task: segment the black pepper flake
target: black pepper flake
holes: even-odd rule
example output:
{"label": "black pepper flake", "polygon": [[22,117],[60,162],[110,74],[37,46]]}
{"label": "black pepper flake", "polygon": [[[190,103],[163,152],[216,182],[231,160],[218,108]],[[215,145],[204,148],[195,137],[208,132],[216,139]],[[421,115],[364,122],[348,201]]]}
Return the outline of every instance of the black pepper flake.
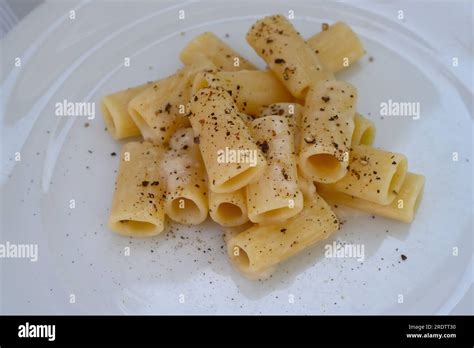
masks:
{"label": "black pepper flake", "polygon": [[167,103],[165,107],[165,111],[169,114],[172,106],[170,103]]}
{"label": "black pepper flake", "polygon": [[113,152],[109,155],[113,157],[114,156],[116,156],[116,152]]}
{"label": "black pepper flake", "polygon": [[194,98],[194,101],[197,101],[198,99],[198,97],[196,95]]}
{"label": "black pepper flake", "polygon": [[288,180],[289,177],[287,173],[286,172],[285,168],[282,168],[281,171],[282,174],[286,181],[287,180]]}
{"label": "black pepper flake", "polygon": [[259,144],[259,146],[262,152],[265,153],[269,150],[269,146],[267,142],[265,140],[263,143]]}
{"label": "black pepper flake", "polygon": [[401,258],[404,262],[407,258],[407,256],[403,254],[401,254]]}
{"label": "black pepper flake", "polygon": [[142,181],[142,186],[147,187],[149,183],[149,181]]}
{"label": "black pepper flake", "polygon": [[325,102],[327,103],[328,101],[329,103],[330,97],[326,96],[323,96],[321,99]]}
{"label": "black pepper flake", "polygon": [[193,140],[194,144],[200,144],[200,137],[199,136],[195,136]]}
{"label": "black pepper flake", "polygon": [[288,230],[285,228],[284,228],[279,231],[283,233],[284,233]]}
{"label": "black pepper flake", "polygon": [[155,186],[159,185],[159,181],[153,181],[151,184],[151,186]]}
{"label": "black pepper flake", "polygon": [[278,58],[274,60],[275,64],[283,64],[287,62],[285,60],[281,58]]}

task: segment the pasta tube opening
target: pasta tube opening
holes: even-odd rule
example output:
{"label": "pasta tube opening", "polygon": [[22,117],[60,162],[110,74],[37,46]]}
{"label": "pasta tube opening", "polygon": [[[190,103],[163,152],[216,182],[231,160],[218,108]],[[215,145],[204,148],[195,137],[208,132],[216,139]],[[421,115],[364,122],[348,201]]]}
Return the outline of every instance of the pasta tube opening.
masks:
{"label": "pasta tube opening", "polygon": [[404,158],[396,164],[397,166],[389,185],[389,194],[393,195],[393,199],[397,193],[398,194],[402,186],[405,179],[406,174],[407,170],[407,162]]}
{"label": "pasta tube opening", "polygon": [[338,160],[334,155],[322,153],[310,155],[305,160],[304,156],[302,161],[307,163],[307,165],[303,164],[302,168],[310,167],[311,173],[306,174],[316,181],[323,182],[327,182],[329,177],[332,181],[336,181],[343,177],[346,173],[346,164]]}
{"label": "pasta tube opening", "polygon": [[238,269],[245,270],[249,269],[250,267],[250,260],[248,255],[246,251],[242,248],[238,246],[234,246],[233,256],[233,260]]}
{"label": "pasta tube opening", "polygon": [[166,214],[174,221],[185,224],[200,224],[206,219],[208,210],[206,206],[200,202],[191,198],[181,197],[177,197],[167,204]]}
{"label": "pasta tube opening", "polygon": [[238,206],[234,204],[227,202],[226,202],[219,204],[219,205],[216,212],[217,217],[221,219],[225,219],[229,220],[229,223],[236,221],[240,221],[243,217],[243,213],[242,209]]}
{"label": "pasta tube opening", "polygon": [[373,122],[367,118],[357,113],[356,112],[354,119],[354,130],[352,135],[351,146],[360,145],[372,145],[375,137],[375,126]]}
{"label": "pasta tube opening", "polygon": [[375,128],[371,127],[367,127],[363,132],[360,139],[359,144],[366,145],[372,145],[375,137]]}

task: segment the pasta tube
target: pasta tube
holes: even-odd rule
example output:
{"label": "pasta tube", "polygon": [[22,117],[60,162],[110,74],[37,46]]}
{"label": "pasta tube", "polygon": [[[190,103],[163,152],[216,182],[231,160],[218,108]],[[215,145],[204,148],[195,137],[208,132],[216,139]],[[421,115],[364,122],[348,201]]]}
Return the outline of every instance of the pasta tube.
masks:
{"label": "pasta tube", "polygon": [[267,70],[263,71],[257,70],[243,70],[239,71],[224,71],[212,73],[201,73],[197,75],[194,81],[193,88],[194,93],[201,88],[210,87],[220,87],[224,89],[231,95],[239,110],[248,114],[256,116],[259,112],[260,108],[276,102],[289,101],[293,99],[291,95],[271,71]]}
{"label": "pasta tube", "polygon": [[356,108],[357,92],[356,88],[350,84],[342,81],[330,81],[321,84],[317,87],[310,90],[306,99],[303,113],[300,143],[299,166],[305,176],[317,182],[329,183],[339,181],[347,172],[349,152],[354,129],[354,117]]}
{"label": "pasta tube", "polygon": [[254,142],[244,122],[240,117],[232,98],[225,90],[216,88],[205,88],[195,94],[191,102],[191,115],[190,120],[194,131],[199,140],[201,153],[208,174],[210,190],[220,193],[234,192],[255,180],[262,174],[267,165],[266,161],[262,153]]}
{"label": "pasta tube", "polygon": [[352,137],[351,145],[372,145],[375,137],[376,128],[373,122],[367,118],[363,116],[356,112],[354,119],[354,129]]}
{"label": "pasta tube", "polygon": [[345,177],[335,183],[317,185],[329,190],[340,192],[382,205],[386,205],[391,203],[399,192],[405,178],[407,170],[407,160],[404,155],[385,151],[364,145],[358,145],[353,148],[350,157],[350,170]]}
{"label": "pasta tube", "polygon": [[251,28],[247,34],[246,38],[248,43],[253,47],[256,52],[268,65],[293,96],[299,99],[304,99],[309,87],[317,83],[334,79],[333,73],[323,67],[313,50],[304,40],[289,21],[283,15],[276,15],[272,16],[268,16],[256,22]]}
{"label": "pasta tube", "polygon": [[336,22],[335,24],[331,25],[326,29],[308,39],[307,43],[316,54],[323,66],[333,73],[335,73],[347,67],[355,62],[365,54],[365,50],[359,38],[347,24],[343,22]]}
{"label": "pasta tube", "polygon": [[131,117],[128,111],[128,105],[130,101],[144,90],[149,87],[149,84],[144,84],[139,86],[130,88],[102,97],[100,103],[100,108],[108,131],[114,139],[118,140],[129,137],[140,135],[140,131]]}
{"label": "pasta tube", "polygon": [[191,65],[204,59],[212,62],[218,69],[226,71],[249,70],[253,70],[257,68],[246,59],[241,56],[224,42],[211,32],[204,32],[190,41],[186,47],[181,51],[180,58],[183,63],[187,65]]}
{"label": "pasta tube", "polygon": [[338,229],[339,224],[336,216],[328,205],[321,197],[316,194],[312,200],[305,201],[305,207],[299,214],[284,222],[270,225],[255,225],[231,238],[227,244],[227,252],[232,261],[238,269],[244,273],[254,273],[263,271],[285,260],[308,247],[326,238]]}
{"label": "pasta tube", "polygon": [[[263,280],[269,278],[273,274],[276,269],[276,265],[271,266],[265,269],[254,271],[239,269],[238,264],[233,260],[239,260],[232,257],[228,258],[235,269],[240,271],[245,277],[251,280]],[[236,227],[231,227],[224,229],[223,239],[226,246],[226,250],[230,249],[229,248],[229,243],[232,238],[236,236],[240,233],[255,225],[251,223],[245,223],[247,224]],[[238,253],[238,249],[235,251]]]}
{"label": "pasta tube", "polygon": [[340,192],[332,191],[325,187],[321,187],[319,191],[322,196],[330,202],[334,204],[343,205],[375,215],[397,220],[407,223],[411,223],[418,208],[421,202],[425,180],[424,176],[408,172],[399,192],[391,203],[387,205],[381,205]]}
{"label": "pasta tube", "polygon": [[164,152],[163,148],[147,142],[130,142],[123,146],[120,165],[118,171],[108,224],[111,230],[122,235],[140,237],[157,235],[164,230],[164,203],[163,199],[164,189],[163,181],[159,174],[159,160]]}
{"label": "pasta tube", "polygon": [[266,116],[277,115],[282,116],[286,118],[289,126],[294,135],[294,140],[295,154],[299,154],[300,138],[300,129],[303,108],[301,104],[295,103],[289,103],[276,103],[272,104],[267,107],[260,110],[259,116],[262,117]]}
{"label": "pasta tube", "polygon": [[129,108],[129,112],[139,129],[145,140],[150,141],[156,144],[166,144],[177,129],[189,126],[189,120],[186,116],[187,112],[186,107],[191,95],[192,82],[196,73],[203,70],[213,68],[212,64],[206,61],[201,61],[195,65],[187,66],[176,73],[164,79],[152,84],[145,90],[130,101]]}
{"label": "pasta tube", "polygon": [[209,209],[211,218],[216,222],[222,226],[230,227],[243,225],[245,223],[249,221],[247,209],[245,188],[242,188],[236,191],[227,193],[216,193],[209,190]]}
{"label": "pasta tube", "polygon": [[194,141],[194,134],[192,128],[184,128],[176,131],[170,141],[170,148],[164,156],[161,162],[160,167],[162,174],[166,179],[166,187],[165,212],[168,217],[174,221],[179,223],[196,225],[202,223],[208,216],[207,178],[198,145]]}
{"label": "pasta tube", "polygon": [[248,184],[247,189],[247,206],[249,218],[252,222],[266,224],[280,222],[298,214],[303,208],[303,195],[299,189],[296,162],[294,151],[294,140],[286,119],[281,116],[265,116],[252,121],[250,128],[251,134],[266,156],[268,165],[264,172],[255,182]]}

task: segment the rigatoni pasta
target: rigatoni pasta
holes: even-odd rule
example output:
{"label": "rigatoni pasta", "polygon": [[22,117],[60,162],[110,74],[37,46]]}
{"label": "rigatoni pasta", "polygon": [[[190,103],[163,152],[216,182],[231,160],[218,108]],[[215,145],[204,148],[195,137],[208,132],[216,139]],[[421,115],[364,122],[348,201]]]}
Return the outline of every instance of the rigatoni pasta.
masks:
{"label": "rigatoni pasta", "polygon": [[316,194],[313,199],[305,202],[305,208],[297,215],[282,223],[266,225],[255,225],[231,238],[227,245],[227,251],[229,256],[238,269],[245,273],[251,272],[252,273],[264,271],[273,266],[283,261],[317,242],[325,239],[338,229],[339,223],[337,218],[327,203]]}
{"label": "rigatoni pasta", "polygon": [[341,81],[328,81],[311,88],[306,98],[301,124],[299,163],[300,168],[304,175],[318,182],[329,183],[338,181],[346,174],[349,164],[349,152],[354,129],[354,119],[357,96],[357,90],[349,83]]}
{"label": "rigatoni pasta", "polygon": [[190,41],[186,47],[181,51],[180,58],[184,64],[189,65],[205,60],[211,61],[218,69],[226,71],[249,70],[255,70],[256,68],[253,64],[239,54],[214,34],[210,32],[204,32]]}
{"label": "rigatoni pasta", "polygon": [[163,178],[159,175],[159,167],[160,159],[164,152],[162,147],[146,142],[129,142],[123,148],[120,159],[120,164],[117,176],[108,225],[111,230],[122,235],[138,237],[152,236],[161,233],[164,228],[164,202],[163,198],[164,190]]}
{"label": "rigatoni pasta", "polygon": [[247,209],[246,196],[245,188],[242,188],[236,191],[225,193],[217,193],[210,190],[209,193],[209,210],[211,218],[217,223],[222,226],[231,227],[242,225],[249,221]]}
{"label": "rigatoni pasta", "polygon": [[208,216],[222,227],[224,243],[231,265],[249,279],[265,279],[271,276],[281,262],[335,233],[340,227],[338,218],[328,203],[346,206],[407,223],[411,222],[420,203],[426,179],[421,175],[408,172],[407,160],[404,155],[372,147],[375,137],[375,122],[356,112],[357,89],[348,82],[336,80],[333,74],[355,62],[364,52],[361,42],[349,26],[341,22],[323,28],[322,32],[305,41],[284,16],[267,16],[256,23],[247,34],[247,40],[269,67],[261,71],[212,33],[203,33],[189,42],[179,56],[186,67],[164,79],[106,96],[102,99],[101,109],[110,132],[117,139],[140,134],[147,142],[129,142],[123,147],[109,219],[109,228],[120,234],[137,237],[158,235],[165,229],[165,220],[188,225],[202,224]]}
{"label": "rigatoni pasta", "polygon": [[331,25],[324,26],[323,31],[311,37],[307,40],[307,44],[311,47],[324,67],[334,73],[346,68],[358,60],[365,54],[365,50],[361,41],[351,28],[345,22],[337,22]]}
{"label": "rigatoni pasta", "polygon": [[300,140],[300,129],[303,106],[297,103],[290,103],[287,102],[283,103],[276,103],[272,104],[265,108],[262,108],[259,113],[260,117],[275,115],[283,116],[287,119],[290,129],[294,135],[294,151],[296,156],[299,152]]}
{"label": "rigatoni pasta", "polygon": [[283,221],[299,213],[303,208],[303,196],[298,186],[298,180],[294,147],[294,137],[284,116],[266,116],[254,120],[250,126],[252,136],[266,157],[268,165],[262,175],[255,182],[247,184],[247,206],[249,218],[252,222],[264,224],[274,223]]}
{"label": "rigatoni pasta", "polygon": [[330,187],[323,186],[319,187],[319,193],[327,200],[333,204],[348,206],[371,214],[401,221],[407,223],[411,223],[418,208],[421,202],[425,181],[425,177],[421,175],[412,173],[407,173],[402,185],[398,193],[390,204],[386,205],[377,204],[342,192],[332,191]]}
{"label": "rigatoni pasta", "polygon": [[251,28],[247,34],[246,38],[248,43],[252,46],[258,55],[267,63],[270,68],[287,88],[293,96],[299,99],[303,99],[310,87],[320,82],[334,79],[332,72],[324,68],[314,52],[292,25],[283,15],[275,15],[273,16],[268,16],[256,22]]}
{"label": "rigatoni pasta", "polygon": [[116,141],[125,138],[140,135],[140,131],[130,115],[128,109],[128,105],[131,100],[147,88],[153,83],[148,83],[121,91],[102,97],[100,103],[100,108],[108,131]]}
{"label": "rigatoni pasta", "polygon": [[164,155],[160,165],[161,174],[166,179],[165,212],[168,217],[174,221],[179,223],[196,225],[201,223],[207,218],[208,212],[208,204],[207,189],[208,191],[207,177],[201,157],[199,147],[194,141],[194,134],[192,128],[183,128],[176,131],[170,140],[170,148]]}
{"label": "rigatoni pasta", "polygon": [[128,108],[130,114],[145,140],[158,144],[163,144],[167,143],[176,130],[180,128],[189,126],[189,119],[185,116],[188,112],[186,106],[190,98],[192,85],[195,75],[200,71],[213,68],[212,62],[204,61],[200,61],[193,65],[187,66],[176,73],[166,78],[151,84],[143,91],[130,101]]}
{"label": "rigatoni pasta", "polygon": [[354,119],[354,130],[352,135],[351,146],[358,145],[372,145],[374,140],[375,136],[376,129],[374,123],[369,119],[363,116],[356,112]]}
{"label": "rigatoni pasta", "polygon": [[194,93],[202,88],[209,87],[220,87],[224,89],[231,95],[239,110],[251,115],[258,115],[260,109],[267,105],[283,101],[292,100],[292,96],[270,70],[261,71],[257,70],[242,70],[240,71],[204,72],[197,75],[194,81],[193,88]]}
{"label": "rigatoni pasta", "polygon": [[230,95],[224,90],[220,88],[205,88],[198,91],[191,100],[191,122],[194,132],[199,139],[201,152],[209,178],[210,189],[215,192],[222,193],[233,192],[256,180],[263,172],[267,165],[265,158],[253,140],[244,122],[239,116],[238,111]]}
{"label": "rigatoni pasta", "polygon": [[326,187],[331,190],[345,193],[372,202],[379,204],[386,205],[391,203],[399,192],[406,176],[407,168],[407,160],[404,155],[385,151],[364,145],[358,145],[353,147],[350,157],[350,169],[345,177],[335,183],[329,184],[320,184],[319,187]]}

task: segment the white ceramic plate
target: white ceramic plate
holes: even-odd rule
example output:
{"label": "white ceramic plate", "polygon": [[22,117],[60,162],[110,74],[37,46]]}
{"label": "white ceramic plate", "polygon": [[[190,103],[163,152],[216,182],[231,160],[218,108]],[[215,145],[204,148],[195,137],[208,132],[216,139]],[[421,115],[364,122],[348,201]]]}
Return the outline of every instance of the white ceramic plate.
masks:
{"label": "white ceramic plate", "polygon": [[[240,0],[201,2],[55,2],[42,5],[20,23],[2,42],[2,143],[1,243],[37,243],[40,257],[36,263],[25,259],[0,259],[2,313],[120,313],[143,314],[176,313],[327,313],[447,313],[472,280],[469,271],[472,254],[472,177],[471,120],[467,106],[472,93],[453,76],[451,61],[440,60],[442,48],[403,26],[402,22],[348,4],[304,1],[269,2]],[[244,35],[254,20],[271,13],[287,13],[291,9],[295,14],[294,24],[306,38],[318,32],[323,22],[347,21],[362,38],[368,53],[362,60],[338,76],[358,86],[360,102],[357,110],[373,119],[377,127],[376,145],[409,156],[409,170],[426,175],[425,195],[415,220],[410,226],[346,209],[336,211],[345,224],[329,241],[364,244],[366,260],[324,258],[324,242],[298,255],[282,265],[270,280],[256,283],[243,278],[228,264],[219,228],[211,222],[197,228],[170,226],[162,236],[152,239],[134,240],[117,236],[107,229],[106,225],[118,160],[109,153],[120,151],[121,144],[114,142],[106,131],[97,106],[96,119],[88,120],[83,117],[61,118],[54,115],[55,103],[65,100],[97,102],[102,95],[173,73],[180,65],[177,54],[191,38],[204,31],[213,31],[245,56],[259,63],[258,57],[245,42]],[[380,104],[389,100],[421,103],[421,118],[379,117]],[[178,20],[178,10],[185,10],[185,20]],[[123,67],[124,57],[130,57],[131,67]],[[14,66],[16,56],[21,58],[21,67]],[[459,152],[459,161],[452,161],[453,152]],[[21,152],[21,162],[14,161],[16,152]],[[77,203],[75,209],[69,208],[71,198]],[[126,246],[130,248],[130,256],[124,256]],[[68,18],[74,8],[75,19]]]}

